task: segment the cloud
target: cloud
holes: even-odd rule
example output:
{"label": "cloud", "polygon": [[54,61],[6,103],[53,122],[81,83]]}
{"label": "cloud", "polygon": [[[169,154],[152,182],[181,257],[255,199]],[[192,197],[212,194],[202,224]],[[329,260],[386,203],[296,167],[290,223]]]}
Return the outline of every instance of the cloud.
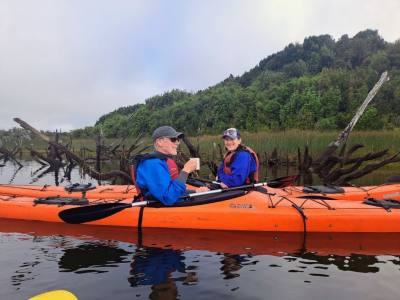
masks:
{"label": "cloud", "polygon": [[253,67],[262,59],[282,49],[291,42],[302,42],[304,38],[311,35],[330,34],[336,39],[345,34],[353,35],[368,28],[375,29],[387,40],[392,42],[400,37],[400,20],[396,15],[400,8],[400,2],[393,0],[381,1],[368,0],[342,1],[289,0],[210,1],[101,1],[53,0],[26,1],[2,0],[0,6],[0,128],[9,128],[16,125],[11,119],[16,116],[41,129],[60,129],[67,130],[92,125],[103,114],[120,107],[142,102],[147,98],[174,88],[196,91],[215,84],[232,74],[239,75]]}

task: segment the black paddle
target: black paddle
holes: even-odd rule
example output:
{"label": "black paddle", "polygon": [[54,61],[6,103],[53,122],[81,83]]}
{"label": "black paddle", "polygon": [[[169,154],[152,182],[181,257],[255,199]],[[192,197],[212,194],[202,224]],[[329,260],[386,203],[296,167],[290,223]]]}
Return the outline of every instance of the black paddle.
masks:
{"label": "black paddle", "polygon": [[[127,208],[147,206],[162,207],[160,201],[139,201],[141,202],[123,203],[106,203],[79,207],[67,209],[60,212],[59,216],[64,222],[72,224],[78,224],[97,220],[105,218],[121,211]],[[285,177],[272,180],[272,187],[269,182],[258,183],[246,185],[224,189],[220,189],[190,194],[180,197],[184,199],[190,199],[202,196],[210,195],[238,190],[245,190],[265,186],[270,186],[273,188],[282,188],[288,186],[290,180]],[[297,177],[295,176],[290,176],[292,179],[292,184]]]}
{"label": "black paddle", "polygon": [[278,178],[268,181],[268,186],[272,188],[284,188],[291,185],[299,178],[299,175],[291,175],[287,176]]}
{"label": "black paddle", "polygon": [[141,202],[125,203],[106,203],[93,205],[89,205],[80,207],[67,209],[60,212],[59,216],[64,222],[72,224],[77,224],[84,223],[101,219],[108,217],[121,211],[127,208],[139,206],[147,206],[152,202],[148,201],[139,201]]}
{"label": "black paddle", "polygon": [[[278,178],[268,181],[268,186],[272,188],[284,188],[293,184],[299,177],[299,175],[291,175],[287,176]],[[202,178],[189,177],[187,181],[188,184],[198,187],[203,186],[208,183],[208,184],[212,184],[213,187],[220,187],[220,182]]]}

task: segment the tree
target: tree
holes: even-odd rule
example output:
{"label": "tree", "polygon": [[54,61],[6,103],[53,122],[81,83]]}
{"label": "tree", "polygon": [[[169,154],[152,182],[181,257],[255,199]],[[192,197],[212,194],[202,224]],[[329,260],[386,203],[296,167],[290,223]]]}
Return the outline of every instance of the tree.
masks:
{"label": "tree", "polygon": [[371,107],[367,108],[357,124],[357,129],[366,130],[371,129],[375,130],[382,129],[383,127],[383,122],[379,115],[378,114],[378,110],[374,107]]}

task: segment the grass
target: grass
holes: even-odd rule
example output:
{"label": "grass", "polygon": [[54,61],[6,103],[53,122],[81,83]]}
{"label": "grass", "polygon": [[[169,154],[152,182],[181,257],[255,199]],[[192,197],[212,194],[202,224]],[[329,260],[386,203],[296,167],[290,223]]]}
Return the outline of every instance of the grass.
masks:
{"label": "grass", "polygon": [[[337,138],[340,132],[324,132],[297,130],[288,130],[290,131],[272,132],[265,132],[253,133],[243,132],[242,137],[243,143],[251,147],[260,154],[263,159],[266,152],[269,158],[273,150],[277,149],[278,155],[285,160],[287,156],[291,162],[297,160],[297,151],[299,147],[303,153],[305,145],[309,147],[310,155],[315,158],[326,148],[328,144]],[[394,154],[400,150],[400,130],[394,130],[390,131],[355,131],[350,134],[348,142],[349,146],[359,143],[366,146],[356,152],[357,156],[370,152],[375,152],[388,149],[390,154]],[[212,160],[216,162],[219,160],[219,150],[218,143],[223,149],[223,143],[220,135],[206,135],[197,137],[189,137],[194,146],[199,145],[201,154],[204,160]],[[396,163],[385,166],[372,174],[358,180],[354,183],[365,184],[375,184],[383,182],[386,177],[398,174],[400,163]],[[72,148],[76,154],[82,156],[80,149],[84,147],[94,150],[96,146],[95,139],[78,139],[72,140]],[[285,166],[279,168],[276,174],[269,168],[263,166],[261,172],[263,177],[273,178],[297,173],[297,169],[288,170]],[[48,144],[37,139],[28,140],[23,146],[25,157],[30,155],[25,147],[29,146],[36,150],[46,151]],[[3,147],[12,150],[16,143],[11,140],[9,143],[3,143]],[[121,139],[106,139],[106,145],[117,144]],[[132,144],[135,138],[130,138],[124,142],[126,148]],[[142,140],[143,145],[150,145],[152,140],[148,137]],[[103,164],[104,168],[118,168],[118,166]],[[90,156],[95,157],[95,152],[86,152],[86,157]],[[181,150],[187,152],[186,146],[181,145]],[[70,140],[65,138],[61,142],[66,143]],[[205,168],[203,172],[208,172]]]}
{"label": "grass", "polygon": [[[270,153],[276,148],[279,155],[292,157],[296,157],[298,147],[302,152],[307,145],[311,155],[319,155],[332,141],[337,139],[339,132],[326,132],[295,130],[289,130],[291,131],[275,132],[243,133],[242,138],[243,143],[251,147],[260,154],[266,153]],[[357,152],[361,153],[374,152],[389,148],[391,154],[400,151],[400,131],[371,131],[367,132],[361,131],[357,131],[350,134],[348,142],[349,146],[359,143],[364,145],[365,147]],[[203,136],[198,138],[200,148],[202,153],[210,153],[214,147],[213,143],[222,143],[220,136]]]}
{"label": "grass", "polygon": [[[338,137],[339,132],[326,132],[295,130],[287,130],[289,131],[272,132],[242,133],[242,139],[243,143],[249,146],[262,155],[266,152],[270,154],[275,148],[280,156],[297,157],[297,149],[303,150],[307,145],[312,156],[319,155],[327,146],[327,145]],[[379,151],[385,149],[389,149],[391,154],[400,150],[400,130],[392,130],[390,131],[355,131],[350,134],[348,142],[349,146],[359,143],[366,147],[358,151],[359,154]],[[206,156],[212,156],[212,152],[219,153],[218,144],[223,145],[220,135],[205,135],[197,137],[190,137],[191,142],[195,145],[199,144],[201,153]],[[79,154],[80,149],[84,147],[95,150],[96,145],[94,137],[89,139],[76,139],[72,140],[72,149]],[[32,139],[23,145],[25,151],[27,146],[31,147],[36,150],[46,151],[48,144],[36,139]],[[106,145],[119,142],[120,139],[106,139]],[[135,138],[131,138],[126,140],[124,144],[128,147],[132,144]],[[3,145],[11,149],[16,145],[12,141]],[[147,145],[151,144],[150,138],[143,138],[143,145]],[[70,140],[65,138],[61,141],[66,144]],[[186,147],[181,146],[184,152]]]}

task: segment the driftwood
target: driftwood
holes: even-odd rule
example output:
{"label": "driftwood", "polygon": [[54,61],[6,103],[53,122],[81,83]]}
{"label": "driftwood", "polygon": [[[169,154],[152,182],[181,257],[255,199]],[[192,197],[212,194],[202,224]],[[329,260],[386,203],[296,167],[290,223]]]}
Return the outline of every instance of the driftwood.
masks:
{"label": "driftwood", "polygon": [[319,158],[318,158],[313,162],[311,171],[317,174],[321,174],[322,170],[332,154],[337,150],[339,146],[346,143],[350,133],[365,110],[368,105],[372,100],[379,90],[384,83],[389,80],[388,73],[385,71],[381,76],[379,80],[371,90],[368,94],[366,98],[358,109],[354,116],[350,122],[347,126],[340,134],[336,140],[330,143],[326,149]]}
{"label": "driftwood", "polygon": [[28,148],[28,149],[30,152],[32,158],[37,162],[43,166],[50,165],[52,164],[52,161],[51,161],[46,157],[39,152],[29,147]]}
{"label": "driftwood", "polygon": [[18,118],[14,118],[14,121],[18,123],[22,127],[27,130],[31,131],[31,132],[45,141],[51,146],[55,147],[57,150],[61,151],[67,155],[72,160],[78,164],[84,171],[86,173],[93,178],[99,180],[107,180],[112,179],[116,177],[119,177],[123,179],[128,182],[131,182],[131,178],[125,171],[116,170],[104,173],[99,172],[93,169],[85,163],[85,161],[78,156],[72,152],[65,146],[61,144],[51,140],[49,137],[42,133],[37,130],[22,120]]}
{"label": "driftwood", "polygon": [[[387,164],[399,161],[399,153],[396,154],[377,163],[372,163],[364,167],[361,167],[365,162],[384,157],[388,155],[388,150],[385,150],[373,153],[368,153],[365,155],[357,157],[351,157],[356,151],[364,146],[359,144],[354,145],[346,152],[346,145],[349,135],[368,105],[372,100],[384,83],[389,80],[387,72],[384,72],[378,81],[368,94],[366,98],[356,112],[354,116],[345,129],[339,134],[338,138],[330,143],[322,154],[318,158],[313,161],[309,157],[307,147],[302,164],[300,153],[298,157],[300,166],[299,170],[305,173],[313,173],[319,176],[322,181],[326,184],[348,184],[349,181],[363,176]],[[335,153],[341,145],[338,156]]]}
{"label": "driftwood", "polygon": [[0,153],[2,153],[3,154],[1,158],[1,159],[5,161],[5,162],[11,159],[13,161],[20,167],[24,167],[23,166],[15,157],[18,153],[19,151],[20,153],[20,148],[18,147],[14,147],[16,148],[10,151],[7,149],[3,147],[0,147]]}

